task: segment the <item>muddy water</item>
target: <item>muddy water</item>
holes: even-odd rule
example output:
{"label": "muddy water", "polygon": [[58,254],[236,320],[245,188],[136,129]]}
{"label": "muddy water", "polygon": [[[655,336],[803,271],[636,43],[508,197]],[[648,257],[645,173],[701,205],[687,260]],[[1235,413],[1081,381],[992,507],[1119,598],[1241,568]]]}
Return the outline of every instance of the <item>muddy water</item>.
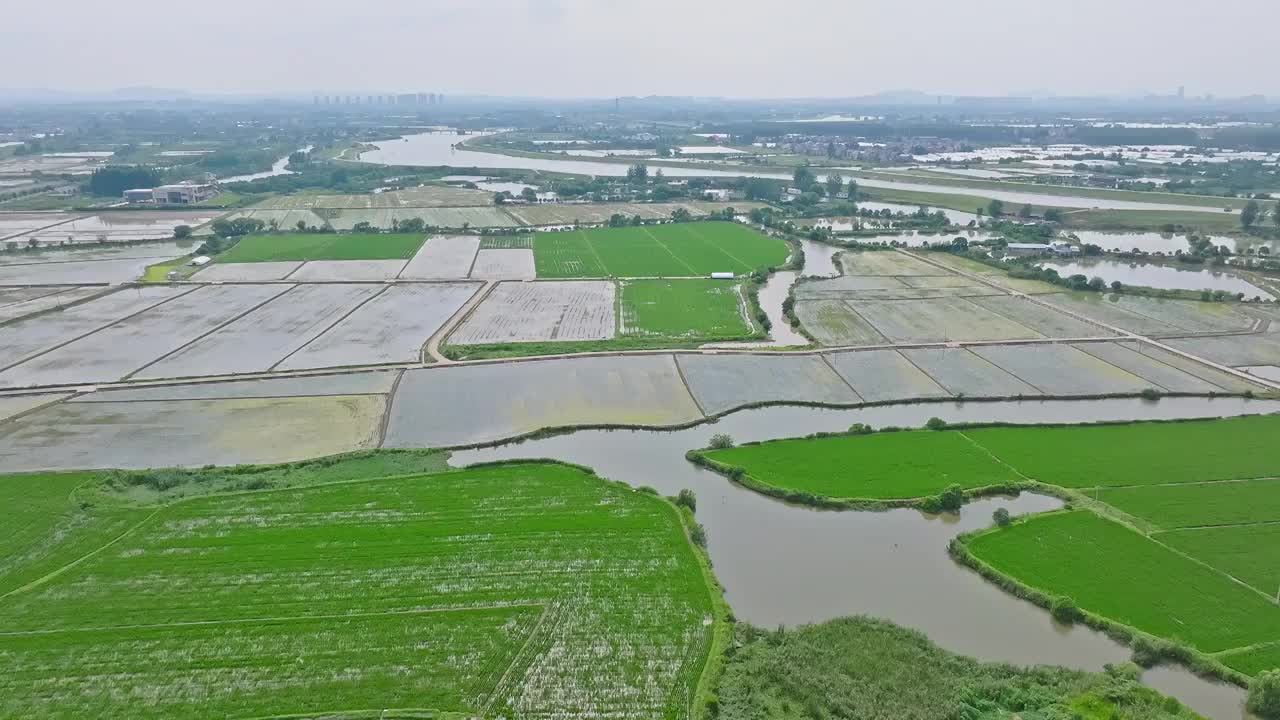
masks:
{"label": "muddy water", "polygon": [[[1045,663],[1091,670],[1128,658],[1127,649],[1088,628],[1058,626],[1041,609],[1007,594],[951,561],[946,552],[947,541],[957,534],[987,525],[995,508],[1004,507],[1017,514],[1058,508],[1058,500],[1026,493],[1016,499],[992,498],[969,504],[959,516],[928,516],[910,509],[879,513],[822,511],[786,504],[743,489],[684,460],[686,450],[706,446],[712,434],[725,433],[742,442],[841,430],[853,424],[920,426],[932,415],[951,421],[1070,422],[1219,416],[1280,411],[1280,402],[1221,398],[1180,398],[1159,400],[1037,401],[903,405],[853,410],[777,407],[738,412],[711,424],[676,432],[640,431],[588,431],[488,449],[454,453],[452,464],[519,458],[553,458],[590,466],[603,476],[638,486],[649,485],[668,495],[688,487],[697,493],[699,521],[707,527],[711,559],[730,604],[738,618],[767,627],[815,622],[857,613],[881,617],[923,631],[945,648],[982,659],[1022,664]],[[1243,693],[1235,688],[1205,681],[1181,670],[1167,669],[1147,674],[1152,685],[1217,720],[1241,720]]]}
{"label": "muddy water", "polygon": [[1233,273],[1199,267],[1183,267],[1115,260],[1091,260],[1084,259],[1072,261],[1050,261],[1041,263],[1041,267],[1052,268],[1064,277],[1080,274],[1090,277],[1099,276],[1108,284],[1117,280],[1126,285],[1189,290],[1221,290],[1233,293],[1244,293],[1246,298],[1260,297],[1264,299],[1274,299],[1271,294]]}
{"label": "muddy water", "polygon": [[[1107,251],[1122,252],[1137,251],[1151,253],[1175,254],[1180,251],[1187,252],[1192,248],[1185,235],[1153,232],[1125,232],[1077,231],[1073,233],[1082,244],[1095,244]],[[1210,236],[1213,246],[1225,246],[1235,253],[1244,255],[1265,246],[1270,254],[1280,253],[1280,241],[1251,237]]]}
{"label": "muddy water", "polygon": [[[595,162],[569,159],[515,157],[467,149],[457,145],[468,138],[451,131],[410,135],[398,140],[373,143],[378,149],[364,153],[359,160],[365,162],[398,165],[523,169],[595,176],[625,176],[628,166],[625,162]],[[1142,202],[1039,194],[1032,191],[1015,191],[857,177],[859,186],[919,192],[968,195],[999,199],[1007,203],[1044,205],[1063,207],[1187,211],[1205,211],[1205,207],[1153,202]],[[712,177],[755,177],[790,180],[792,174],[746,169],[729,171],[665,165],[661,168],[667,177],[693,176]],[[818,174],[817,181],[824,182],[826,175]]]}

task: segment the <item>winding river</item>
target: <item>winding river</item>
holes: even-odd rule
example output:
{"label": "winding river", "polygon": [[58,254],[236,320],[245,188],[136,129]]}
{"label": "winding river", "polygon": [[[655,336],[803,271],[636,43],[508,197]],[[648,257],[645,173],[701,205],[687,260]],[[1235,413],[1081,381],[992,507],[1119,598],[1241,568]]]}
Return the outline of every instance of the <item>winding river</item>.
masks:
{"label": "winding river", "polygon": [[[766,627],[817,622],[858,613],[880,617],[923,631],[945,648],[985,660],[1025,664],[1053,664],[1089,670],[1129,659],[1128,649],[1090,628],[1060,626],[1043,610],[1006,593],[950,559],[945,548],[954,535],[988,525],[994,508],[1005,507],[1012,513],[1042,512],[1061,506],[1058,499],[1026,493],[1016,498],[988,498],[968,504],[959,515],[930,516],[908,508],[883,512],[827,511],[789,504],[744,489],[685,460],[685,451],[706,446],[712,434],[727,433],[739,443],[842,430],[853,424],[920,426],[932,415],[951,422],[1078,422],[1223,416],[1280,411],[1280,402],[1226,398],[1168,398],[1153,402],[1134,399],[896,405],[852,410],[776,407],[739,411],[714,423],[679,431],[626,430],[586,431],[484,449],[456,452],[450,461],[456,465],[519,458],[552,458],[593,467],[603,477],[656,488],[667,496],[689,487],[698,495],[697,517],[708,531],[710,557],[736,617]],[[1179,668],[1167,667],[1146,672],[1143,681],[1215,720],[1244,719],[1243,692],[1233,686],[1207,681]]]}
{"label": "winding river", "polygon": [[[450,131],[415,134],[395,140],[372,143],[378,149],[362,153],[360,161],[387,165],[530,170],[593,176],[625,176],[629,165],[617,162],[597,162],[575,159],[517,157],[468,149],[460,144],[469,138],[483,137],[484,132],[465,136]],[[1032,191],[998,190],[951,185],[919,183],[858,177],[857,182],[864,187],[942,194],[966,195],[997,199],[1007,203],[1043,205],[1059,207],[1206,212],[1214,209],[1202,206],[1041,194]],[[660,168],[667,177],[753,177],[787,180],[793,176],[789,173],[745,169],[732,171],[664,165]],[[825,181],[825,175],[817,175],[818,182]]]}

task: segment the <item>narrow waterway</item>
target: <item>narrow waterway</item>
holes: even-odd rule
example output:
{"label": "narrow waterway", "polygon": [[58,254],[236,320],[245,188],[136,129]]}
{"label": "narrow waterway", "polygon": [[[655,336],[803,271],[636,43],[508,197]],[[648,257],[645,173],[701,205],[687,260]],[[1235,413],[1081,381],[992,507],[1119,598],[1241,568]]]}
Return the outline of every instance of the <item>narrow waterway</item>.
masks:
{"label": "narrow waterway", "polygon": [[[932,415],[951,422],[1073,422],[1225,416],[1280,411],[1280,402],[1226,398],[1168,398],[1152,402],[1137,399],[898,405],[854,410],[778,407],[741,411],[714,423],[680,431],[589,431],[453,454],[453,465],[519,458],[551,458],[593,467],[602,477],[655,488],[668,496],[688,487],[698,495],[697,517],[708,531],[710,557],[736,617],[766,627],[811,623],[859,613],[879,617],[923,631],[944,648],[985,660],[1027,664],[1052,664],[1091,670],[1129,658],[1128,649],[1088,628],[1060,626],[1044,611],[1005,592],[950,560],[945,547],[956,534],[988,525],[995,508],[1004,507],[1015,513],[1039,512],[1059,507],[1057,499],[1025,493],[1018,498],[990,498],[969,504],[959,515],[928,516],[912,509],[883,512],[824,511],[787,504],[741,488],[685,460],[685,451],[706,446],[712,434],[728,433],[737,443],[843,430],[856,421],[874,426],[921,426]],[[1242,690],[1204,680],[1176,667],[1147,673],[1146,681],[1215,720],[1239,720],[1244,717]]]}
{"label": "narrow waterway", "polygon": [[[287,155],[273,163],[271,170],[255,173],[223,178],[219,178],[219,183],[226,184],[240,182],[246,182],[283,175],[294,174],[294,172],[287,169],[289,162],[289,156]],[[310,152],[314,146],[308,146],[299,149],[299,152]]]}

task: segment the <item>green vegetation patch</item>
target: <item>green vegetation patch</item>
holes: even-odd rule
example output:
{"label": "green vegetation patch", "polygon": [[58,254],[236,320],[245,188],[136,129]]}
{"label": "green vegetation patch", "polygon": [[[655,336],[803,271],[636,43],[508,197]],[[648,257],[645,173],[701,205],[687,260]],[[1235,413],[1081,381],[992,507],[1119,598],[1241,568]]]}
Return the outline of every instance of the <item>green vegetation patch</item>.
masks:
{"label": "green vegetation patch", "polygon": [[716,272],[749,273],[758,269],[780,266],[786,262],[790,250],[783,241],[765,236],[738,223],[726,222],[695,222],[660,225],[594,229],[566,232],[536,233],[533,243],[538,278],[635,277],[704,277]]}
{"label": "green vegetation patch", "polygon": [[1067,596],[1083,609],[1158,636],[1182,641],[1206,653],[1250,645],[1280,637],[1280,608],[1261,595],[1120,524],[1083,510],[1040,516],[971,538],[967,544],[974,556],[1024,584],[1052,596]]}
{"label": "green vegetation patch", "polygon": [[1255,676],[1264,671],[1280,667],[1280,640],[1275,643],[1246,651],[1221,655],[1217,658],[1229,667],[1251,676]]}
{"label": "green vegetation patch", "polygon": [[218,255],[217,261],[225,263],[269,262],[278,261],[410,259],[427,239],[422,234],[388,234],[368,233],[364,234],[308,233],[282,233],[276,234],[246,236],[230,249]]}
{"label": "green vegetation patch", "polygon": [[1151,522],[1164,529],[1240,524],[1280,520],[1280,479],[1259,479],[1255,480],[1102,489],[1090,495],[1129,514]]}
{"label": "green vegetation patch", "polygon": [[98,508],[74,498],[76,489],[95,480],[94,473],[65,473],[58,474],[0,475],[0,503],[6,510],[5,531],[0,533],[0,596],[53,572],[111,541],[145,517],[146,512],[129,508]]}
{"label": "green vegetation patch", "polygon": [[[1234,526],[1173,531],[1153,535],[1157,540],[1186,553],[1250,585],[1270,597],[1280,597],[1280,523]],[[1280,634],[1273,639],[1280,640]]]}
{"label": "green vegetation patch", "polygon": [[676,508],[665,501],[565,465],[529,463],[488,466],[434,474],[197,497],[165,505],[117,542],[52,580],[0,600],[0,652],[7,670],[0,679],[0,717],[252,717],[418,708],[488,717],[546,716],[571,710],[576,716],[686,717],[711,646],[713,597]]}
{"label": "green vegetation patch", "polygon": [[625,335],[654,336],[668,338],[703,338],[710,340],[745,338],[753,333],[744,316],[740,286],[733,282],[702,279],[686,280],[628,280],[621,283],[620,332]]}
{"label": "green vegetation patch", "polygon": [[953,484],[969,489],[1010,484],[1022,480],[1015,472],[992,458],[959,433],[917,431],[773,441],[759,444],[705,452],[708,459],[733,467],[741,468],[756,481],[779,489],[841,499],[910,499],[934,495]]}
{"label": "green vegetation patch", "polygon": [[1002,664],[986,664],[947,652],[930,643],[923,634],[868,618],[847,618],[775,633],[740,626],[737,647],[728,659],[718,693],[720,717],[777,720],[797,718],[857,718],[861,720],[937,720],[944,717],[980,720],[1056,720],[1069,717],[1079,720],[1190,720],[1199,716],[1135,682],[1136,673],[1118,668],[1107,674],[1092,674],[1057,668],[1024,669]]}
{"label": "green vegetation patch", "polygon": [[1029,477],[1050,484],[1073,488],[1162,484],[1267,477],[1275,476],[1280,466],[1280,415],[1186,422],[1060,427],[1002,427],[964,431],[970,438]]}

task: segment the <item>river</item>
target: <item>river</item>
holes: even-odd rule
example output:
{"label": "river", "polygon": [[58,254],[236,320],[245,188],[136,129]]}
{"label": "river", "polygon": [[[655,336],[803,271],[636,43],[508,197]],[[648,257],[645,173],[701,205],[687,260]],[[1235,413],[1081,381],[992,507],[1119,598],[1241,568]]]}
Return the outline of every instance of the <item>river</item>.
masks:
{"label": "river", "polygon": [[[457,145],[470,138],[483,137],[484,133],[463,136],[453,132],[431,132],[411,135],[395,140],[372,143],[378,149],[362,153],[360,161],[390,165],[531,170],[593,176],[625,176],[629,164],[615,162],[597,162],[575,159],[517,157],[468,149]],[[1207,212],[1215,209],[1199,206],[1040,194],[1028,191],[1010,191],[947,185],[891,181],[858,177],[857,181],[862,187],[942,194],[969,195],[997,199],[1010,204],[1028,204],[1075,208],[1089,208]],[[788,180],[792,174],[747,169],[730,171],[663,165],[662,170],[666,177],[753,177]],[[825,182],[825,175],[817,175],[818,182]]]}
{"label": "river", "polygon": [[[226,184],[240,182],[247,182],[282,175],[295,174],[286,168],[289,163],[289,156],[287,155],[273,163],[271,170],[257,173],[228,177],[219,179],[219,184]],[[299,149],[299,152],[309,152],[315,146],[308,146]]]}
{"label": "river", "polygon": [[[1055,623],[1048,613],[999,589],[950,559],[945,546],[954,535],[988,525],[998,506],[1019,514],[1059,508],[1058,499],[1026,493],[1016,498],[991,498],[969,503],[959,515],[930,516],[908,508],[883,512],[827,511],[789,504],[741,488],[685,460],[685,451],[706,446],[714,433],[727,433],[739,443],[843,430],[852,424],[922,426],[931,415],[952,422],[1079,422],[1219,416],[1280,411],[1280,402],[1226,398],[1166,398],[1156,402],[1133,399],[899,405],[849,410],[777,407],[739,411],[712,423],[680,431],[625,430],[580,432],[485,449],[454,452],[453,465],[522,458],[552,458],[593,467],[602,477],[657,489],[668,496],[688,487],[698,495],[697,519],[708,529],[710,559],[736,617],[766,627],[816,622],[856,614],[874,615],[924,632],[942,647],[984,660],[1026,664],[1051,664],[1089,670],[1129,659],[1129,651],[1106,636],[1082,626],[1068,627]],[[1168,667],[1146,673],[1144,681],[1215,720],[1241,720],[1245,693],[1233,686],[1203,680],[1182,669]]]}

